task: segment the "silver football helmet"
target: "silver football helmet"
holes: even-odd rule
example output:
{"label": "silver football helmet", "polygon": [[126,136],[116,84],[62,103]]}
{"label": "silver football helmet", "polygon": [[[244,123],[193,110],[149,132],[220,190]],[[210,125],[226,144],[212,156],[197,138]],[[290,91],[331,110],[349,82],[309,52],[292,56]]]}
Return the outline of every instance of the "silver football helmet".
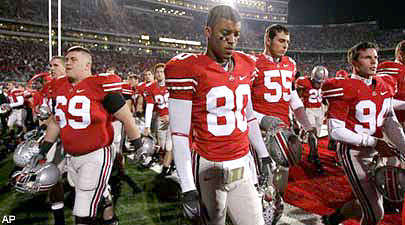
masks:
{"label": "silver football helmet", "polygon": [[13,154],[13,159],[16,165],[20,167],[25,167],[30,161],[33,155],[39,153],[40,149],[39,148],[39,144],[45,135],[45,131],[41,130],[33,130],[24,135],[25,140],[18,145],[15,150]]}
{"label": "silver football helmet", "polygon": [[153,155],[156,151],[157,147],[156,142],[152,137],[148,136],[143,136],[142,139],[143,146],[137,150],[137,151],[135,154],[135,159],[142,162],[148,157],[153,156]]}
{"label": "silver football helmet", "polygon": [[45,105],[41,105],[38,110],[38,118],[41,120],[45,120],[49,118],[51,114],[51,108],[50,110],[49,106]]}
{"label": "silver football helmet", "polygon": [[293,166],[297,164],[301,161],[302,155],[302,146],[297,136],[293,132],[288,129],[284,128],[280,128],[273,131],[268,131],[264,139],[267,149],[270,155],[275,162],[279,165],[285,167],[289,167]]}
{"label": "silver football helmet", "polygon": [[24,193],[37,193],[37,192],[50,190],[58,181],[60,174],[60,172],[56,165],[52,163],[45,163],[43,164],[39,164],[35,167],[31,169],[30,165],[24,167],[21,171],[17,171],[12,175],[11,180],[13,184],[17,191]]}
{"label": "silver football helmet", "polygon": [[374,174],[374,180],[378,191],[387,199],[394,202],[400,202],[404,200],[405,188],[405,170],[399,167],[389,166],[383,166],[375,169]]}
{"label": "silver football helmet", "polygon": [[311,80],[317,83],[322,83],[328,76],[328,70],[323,66],[315,66],[312,71],[311,74]]}

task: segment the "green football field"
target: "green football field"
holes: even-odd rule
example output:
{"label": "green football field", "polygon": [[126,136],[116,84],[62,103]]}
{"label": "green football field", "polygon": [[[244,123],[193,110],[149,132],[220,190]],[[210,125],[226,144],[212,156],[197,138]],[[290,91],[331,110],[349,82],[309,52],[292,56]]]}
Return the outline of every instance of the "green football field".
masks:
{"label": "green football field", "polygon": [[[143,190],[143,192],[134,194],[126,182],[122,182],[121,191],[116,208],[116,213],[119,219],[119,224],[138,225],[146,225],[165,224],[169,225],[182,224],[177,220],[181,214],[177,201],[168,201],[159,199],[155,189],[166,190],[166,185],[161,183],[157,184],[155,178],[157,174],[151,170],[144,170],[133,164],[127,163],[127,173]],[[29,225],[33,224],[38,225],[44,225],[53,224],[53,217],[50,211],[46,193],[37,194],[35,195],[19,193],[13,190],[8,190],[4,188],[7,183],[7,177],[13,166],[12,154],[8,157],[0,162],[0,186],[1,190],[0,195],[0,215],[2,219],[11,217],[7,216],[15,216],[16,220],[9,224]],[[75,224],[71,213],[72,205],[72,195],[70,190],[65,192],[65,212],[66,224]]]}

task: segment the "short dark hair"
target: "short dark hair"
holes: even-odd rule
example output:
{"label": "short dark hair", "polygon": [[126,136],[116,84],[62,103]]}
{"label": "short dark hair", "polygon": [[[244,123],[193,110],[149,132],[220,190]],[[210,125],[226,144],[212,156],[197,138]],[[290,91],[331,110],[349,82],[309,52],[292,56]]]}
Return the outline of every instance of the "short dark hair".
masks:
{"label": "short dark hair", "polygon": [[352,64],[352,61],[357,61],[358,58],[360,53],[359,52],[366,49],[372,48],[378,50],[379,49],[377,44],[372,42],[360,42],[349,49],[347,55],[347,59],[349,64]]}
{"label": "short dark hair", "polygon": [[269,26],[268,26],[265,31],[265,35],[266,39],[268,38],[273,39],[277,34],[278,33],[285,32],[283,33],[289,34],[289,31],[287,27],[279,24],[273,24]]}
{"label": "short dark hair", "polygon": [[209,10],[207,22],[207,26],[213,28],[215,25],[221,18],[230,20],[235,22],[239,22],[241,21],[241,17],[238,11],[231,7],[227,5],[217,5]]}

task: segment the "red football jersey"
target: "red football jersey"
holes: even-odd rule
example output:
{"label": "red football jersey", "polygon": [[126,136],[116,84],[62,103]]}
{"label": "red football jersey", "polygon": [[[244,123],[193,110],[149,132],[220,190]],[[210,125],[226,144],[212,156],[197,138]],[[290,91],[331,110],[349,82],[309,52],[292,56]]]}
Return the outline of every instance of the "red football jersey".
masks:
{"label": "red football jersey", "polygon": [[233,57],[235,64],[233,71],[229,72],[225,71],[223,67],[206,55],[198,54],[180,54],[169,61],[165,67],[166,83],[171,98],[192,101],[192,119],[191,124],[192,128],[193,140],[192,146],[195,151],[206,159],[213,161],[225,161],[237,159],[247,154],[249,149],[248,131],[246,113],[246,107],[250,94],[251,81],[254,77],[256,73],[255,63],[251,56],[238,52],[234,52]]}
{"label": "red football jersey", "polygon": [[296,64],[294,60],[287,56],[283,56],[279,62],[275,62],[272,58],[264,54],[259,54],[257,57],[256,66],[258,70],[258,77],[254,80],[252,88],[252,95],[253,107],[255,111],[265,115],[274,116],[280,118],[283,122],[289,126],[290,122],[288,117],[289,111],[289,102],[291,98],[292,84],[296,71]]}
{"label": "red football jersey", "polygon": [[44,96],[43,95],[41,92],[42,91],[35,91],[32,96],[32,108],[33,110],[37,107],[43,103]]}
{"label": "red football jersey", "polygon": [[9,90],[8,97],[9,101],[12,105],[13,104],[18,102],[17,97],[22,96],[24,99],[24,90],[22,89],[17,89],[15,88],[10,91]]}
{"label": "red football jersey", "polygon": [[126,96],[126,99],[131,99],[134,94],[134,91],[129,83],[125,82],[122,85],[122,93],[125,98]]}
{"label": "red football jersey", "polygon": [[168,103],[169,93],[167,88],[165,84],[161,85],[157,82],[153,82],[148,88],[146,88],[144,95],[145,95],[146,103],[153,104],[154,104],[155,108],[158,113],[159,116],[163,116],[168,115]]}
{"label": "red football jersey", "polygon": [[53,112],[53,103],[55,100],[56,96],[54,96],[53,91],[56,87],[54,87],[57,82],[57,80],[64,78],[66,76],[62,76],[57,78],[56,78],[49,81],[45,83],[43,87],[40,92],[42,97],[41,101],[40,102],[41,105],[44,104],[48,105],[51,109]]}
{"label": "red football jersey", "polygon": [[320,108],[321,106],[322,99],[321,94],[321,89],[315,89],[312,85],[310,78],[306,77],[299,77],[295,82],[295,84],[297,89],[299,88],[303,90],[303,92],[301,98],[303,102],[305,108]]}
{"label": "red football jersey", "polygon": [[[345,122],[345,127],[350,130],[357,133],[364,133],[382,138],[381,128],[390,106],[392,97],[395,95],[396,91],[392,84],[393,80],[390,76],[373,77],[373,81],[368,84],[363,80],[351,78],[334,78],[326,80],[322,87],[322,96],[329,101],[328,119],[329,118],[337,119]],[[375,87],[373,91],[371,83],[375,83]]]}
{"label": "red football jersey", "polygon": [[[378,65],[378,73],[382,74],[386,74],[392,76],[397,82],[398,91],[394,98],[397,99],[405,101],[405,65],[398,62],[386,61],[387,62],[383,62]],[[395,112],[398,119],[401,123],[405,121],[405,111],[403,110],[399,110]]]}
{"label": "red football jersey", "polygon": [[52,92],[56,100],[54,114],[60,128],[60,137],[65,151],[70,154],[75,155],[85,154],[107,146],[111,144],[113,140],[112,115],[107,112],[102,103],[103,99],[108,93],[121,92],[122,86],[121,80],[118,76],[110,74],[101,74],[88,77],[74,85],[69,82],[67,76],[55,81]]}
{"label": "red football jersey", "polygon": [[142,82],[138,84],[137,89],[137,94],[143,97],[144,96],[144,92],[146,88],[147,83],[146,82]]}

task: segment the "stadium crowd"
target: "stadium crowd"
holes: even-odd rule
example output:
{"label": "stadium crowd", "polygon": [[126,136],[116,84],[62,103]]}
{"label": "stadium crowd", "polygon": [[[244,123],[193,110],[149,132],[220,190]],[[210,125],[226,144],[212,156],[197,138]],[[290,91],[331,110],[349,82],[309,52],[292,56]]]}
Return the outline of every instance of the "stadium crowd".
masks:
{"label": "stadium crowd", "polygon": [[[64,56],[47,57],[47,42],[33,38],[5,37],[0,40],[1,68],[0,75],[2,100],[0,108],[2,135],[14,145],[6,147],[11,151],[34,139],[37,150],[23,166],[17,164],[10,176],[9,186],[24,192],[48,191],[55,224],[65,224],[63,190],[57,190],[60,173],[68,172],[75,194],[73,214],[77,225],[94,225],[99,218],[102,224],[118,224],[118,218],[114,211],[115,204],[109,181],[113,165],[119,168],[119,176],[126,180],[136,192],[141,191],[125,172],[125,158],[134,159],[146,169],[157,163],[162,169],[157,179],[163,179],[176,173],[179,179],[178,188],[185,217],[191,221],[207,220],[209,224],[225,224],[227,211],[234,224],[274,224],[281,218],[283,211],[283,200],[288,184],[289,168],[299,163],[302,158],[302,144],[309,143],[308,162],[315,166],[314,174],[322,175],[326,172],[319,156],[318,141],[324,121],[328,121],[330,142],[348,176],[360,176],[365,182],[349,179],[355,198],[368,200],[348,202],[333,213],[322,217],[324,225],[336,225],[355,216],[366,224],[377,225],[384,216],[382,195],[363,169],[369,165],[363,162],[374,160],[375,155],[396,157],[405,145],[405,136],[393,110],[404,113],[405,103],[397,93],[396,82],[404,82],[398,74],[404,70],[405,46],[404,33],[397,30],[382,32],[372,23],[319,26],[287,26],[247,21],[242,23],[243,31],[239,30],[240,14],[232,8],[224,5],[211,8],[208,18],[206,32],[202,32],[207,15],[192,11],[193,20],[176,27],[183,18],[173,18],[133,11],[118,4],[113,6],[97,5],[97,1],[74,1],[64,2],[64,27],[72,29],[83,29],[122,34],[161,36],[200,41],[207,48],[205,54],[190,54],[162,48],[147,51],[141,48],[119,47],[108,49],[90,42],[79,46],[67,41],[62,44]],[[44,4],[32,1],[24,7],[21,1],[9,2],[17,10],[2,15],[17,20],[29,20],[43,24]],[[53,183],[24,184],[25,169],[37,174],[34,168],[54,166]],[[397,61],[378,64],[378,47],[372,42],[377,42],[384,48],[393,48],[396,44],[395,54],[382,53],[382,59],[393,59]],[[363,209],[346,215],[342,208],[354,206]],[[395,148],[382,137],[382,127],[386,132]],[[269,219],[263,214],[267,209],[275,215]],[[253,55],[235,51],[236,47],[244,49]],[[358,156],[358,151],[367,150],[364,155]],[[81,137],[86,137],[86,142],[77,142]],[[363,188],[372,191],[364,195]],[[240,204],[248,205],[242,211]],[[57,154],[67,154],[59,159]],[[194,168],[193,160],[199,160]],[[102,212],[98,219],[97,210]],[[249,144],[255,151],[250,152]]]}
{"label": "stadium crowd", "polygon": [[[62,18],[64,29],[82,29],[86,30],[113,33],[124,35],[137,35],[146,34],[155,37],[167,37],[188,40],[201,41],[204,46],[206,40],[203,35],[202,30],[207,14],[199,11],[187,11],[187,18],[166,15],[154,12],[152,7],[146,12],[128,7],[124,1],[118,1],[111,6],[99,3],[104,1],[81,1],[75,0],[62,3]],[[394,48],[393,44],[403,39],[405,35],[404,31],[400,29],[384,30],[380,30],[376,23],[364,23],[325,25],[288,25],[292,35],[295,37],[291,43],[291,50],[326,51],[345,50],[354,44],[362,40],[377,42],[381,48]],[[16,19],[20,21],[27,21],[47,24],[47,3],[40,1],[30,1],[23,4],[19,1],[12,1],[10,0],[1,6],[0,11],[3,18]],[[238,46],[244,48],[257,49],[261,49],[261,35],[270,22],[247,20],[243,22],[243,32]],[[57,11],[56,5],[53,5],[53,12]],[[13,7],[17,10],[8,10]],[[146,7],[142,5],[138,7]]]}

